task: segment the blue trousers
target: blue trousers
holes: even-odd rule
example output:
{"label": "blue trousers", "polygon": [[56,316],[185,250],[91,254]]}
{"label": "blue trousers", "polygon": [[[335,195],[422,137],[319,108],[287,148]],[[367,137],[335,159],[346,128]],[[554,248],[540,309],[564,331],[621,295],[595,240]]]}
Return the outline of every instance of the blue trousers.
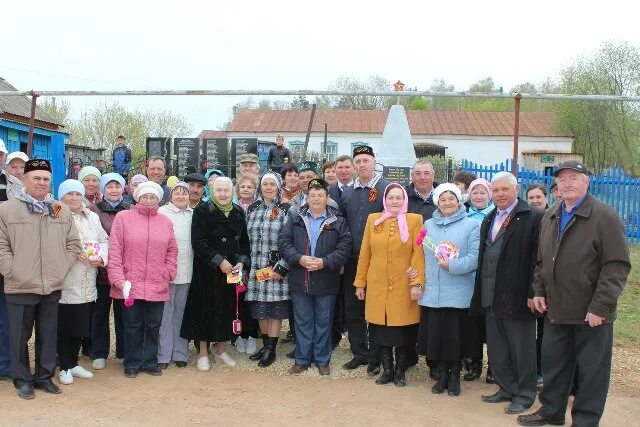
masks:
{"label": "blue trousers", "polygon": [[331,342],[332,336],[332,327],[336,296],[335,294],[315,296],[302,292],[291,292],[295,322],[296,345],[295,354],[296,365],[308,365],[313,362],[318,366],[326,366],[330,363],[332,348]]}
{"label": "blue trousers", "polygon": [[9,375],[11,366],[9,346],[9,328],[7,311],[6,300],[4,290],[4,278],[0,275],[0,375]]}
{"label": "blue trousers", "polygon": [[159,332],[162,320],[164,307],[164,302],[153,302],[142,300],[136,300],[133,306],[129,307],[124,307],[124,300],[117,300],[117,304],[121,304],[124,329],[124,367],[127,369],[133,369],[138,370],[143,367],[150,367],[157,366],[158,362],[157,356],[158,350]]}

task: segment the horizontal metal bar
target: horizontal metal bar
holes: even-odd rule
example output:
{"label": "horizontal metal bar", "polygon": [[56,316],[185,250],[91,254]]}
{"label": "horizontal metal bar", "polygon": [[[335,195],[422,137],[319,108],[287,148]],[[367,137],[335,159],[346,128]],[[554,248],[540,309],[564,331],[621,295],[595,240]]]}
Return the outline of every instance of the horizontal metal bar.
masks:
{"label": "horizontal metal bar", "polygon": [[[48,91],[30,90],[28,91],[0,91],[0,96],[137,96],[295,96],[299,95],[314,96],[391,96],[410,97],[414,96],[433,97],[513,99],[517,93],[486,93],[452,92],[412,91],[350,91],[328,90],[107,90],[85,91],[57,90]],[[640,96],[594,95],[548,94],[537,94],[521,93],[522,99],[574,100],[640,102]]]}

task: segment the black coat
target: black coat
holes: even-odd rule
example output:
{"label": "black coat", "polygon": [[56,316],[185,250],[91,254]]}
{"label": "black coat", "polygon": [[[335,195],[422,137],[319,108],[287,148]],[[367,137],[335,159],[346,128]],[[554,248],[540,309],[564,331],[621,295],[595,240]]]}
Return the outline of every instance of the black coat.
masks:
{"label": "black coat", "polygon": [[[544,214],[542,210],[530,207],[525,201],[519,199],[518,203],[512,212],[513,216],[504,233],[502,247],[496,268],[496,277],[492,310],[496,317],[506,317],[524,319],[534,317],[527,305],[527,299],[533,298],[533,290],[532,286],[537,256],[541,220]],[[495,208],[483,221],[481,226],[478,268],[476,272],[475,287],[471,303],[471,315],[481,315],[483,311],[481,302],[482,262],[486,240],[497,211]]]}
{"label": "black coat", "polygon": [[340,286],[340,271],[346,262],[351,252],[352,239],[344,217],[338,215],[337,211],[328,207],[330,216],[323,222],[315,249],[314,257],[323,259],[324,269],[317,271],[309,272],[299,264],[302,255],[310,255],[310,233],[305,219],[307,208],[303,208],[301,212],[291,214],[281,230],[278,246],[282,257],[287,263],[289,267],[288,278],[290,292],[305,292],[311,295],[322,295],[337,294]]}
{"label": "black coat", "polygon": [[[431,219],[433,214],[437,208],[433,201],[432,194],[425,200],[417,194],[413,182],[405,188],[407,192],[408,196],[408,212],[411,213],[420,214],[423,218],[423,222]],[[439,183],[435,182],[433,184],[433,188],[437,187]]]}
{"label": "black coat", "polygon": [[225,259],[233,265],[242,262],[247,269],[250,265],[250,248],[244,212],[239,206],[235,205],[227,218],[212,202],[199,204],[193,211],[191,238],[194,255],[193,276],[186,304],[181,331],[181,336],[186,339],[200,341],[225,342],[232,338],[232,322],[235,318],[235,286],[227,283],[225,274],[221,272],[219,266]]}

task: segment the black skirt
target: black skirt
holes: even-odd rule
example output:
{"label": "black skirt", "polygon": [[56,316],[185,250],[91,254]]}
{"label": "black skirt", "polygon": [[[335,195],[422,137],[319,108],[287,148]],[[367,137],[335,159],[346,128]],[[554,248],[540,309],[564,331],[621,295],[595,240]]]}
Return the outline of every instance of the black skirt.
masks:
{"label": "black skirt", "polygon": [[369,324],[369,330],[373,329],[374,341],[378,346],[391,347],[403,347],[408,346],[415,347],[418,333],[418,324],[403,326],[387,326],[383,325]]}
{"label": "black skirt", "polygon": [[251,302],[251,313],[253,318],[257,320],[274,319],[281,320],[289,318],[289,311],[291,302],[287,300],[283,301],[265,302],[255,301]]}
{"label": "black skirt", "polygon": [[92,303],[85,303],[81,304],[59,304],[58,315],[58,334],[72,337],[83,338],[87,338],[91,336],[91,321]]}
{"label": "black skirt", "polygon": [[471,351],[467,332],[466,334],[465,329],[468,325],[469,310],[456,308],[441,308],[421,307],[421,318],[416,349],[418,354],[426,355],[428,360],[438,361],[457,362],[461,361],[463,357],[468,355]]}

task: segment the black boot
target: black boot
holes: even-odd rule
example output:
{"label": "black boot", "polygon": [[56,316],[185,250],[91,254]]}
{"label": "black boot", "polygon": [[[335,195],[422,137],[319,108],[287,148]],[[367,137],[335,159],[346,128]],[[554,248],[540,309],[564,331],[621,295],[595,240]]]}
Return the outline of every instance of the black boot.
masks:
{"label": "black boot", "polygon": [[386,347],[381,347],[381,357],[383,372],[380,376],[376,381],[376,384],[384,385],[394,380],[394,368],[392,348],[384,346]]}
{"label": "black boot", "polygon": [[482,370],[482,359],[475,358],[472,359],[467,373],[465,373],[464,378],[465,381],[473,381],[481,376]]}
{"label": "black boot", "polygon": [[491,369],[489,365],[487,369],[486,379],[487,380],[485,380],[487,384],[494,384],[495,382],[495,380],[493,374],[491,373]]}
{"label": "black boot", "polygon": [[262,338],[263,344],[262,348],[257,352],[252,355],[249,356],[249,359],[253,361],[257,361],[261,360],[264,355],[267,345],[268,338],[269,338],[267,334],[262,334]]}
{"label": "black boot", "polygon": [[460,396],[460,380],[461,362],[456,362],[458,363],[454,363],[449,372],[447,386],[449,396]]}
{"label": "black boot", "polygon": [[276,337],[268,337],[267,346],[266,344],[265,352],[262,358],[257,365],[260,367],[267,367],[271,365],[276,359],[276,349],[278,338]]}
{"label": "black boot", "polygon": [[433,394],[442,394],[447,387],[448,380],[448,376],[449,372],[446,364],[440,363],[436,368],[432,368],[435,370],[435,376],[437,377],[437,381],[434,385],[431,390]]}
{"label": "black boot", "polygon": [[407,368],[407,364],[408,356],[406,348],[402,347],[395,347],[395,358],[396,366],[394,374],[394,382],[395,386],[400,387],[406,386],[406,378],[405,373]]}

